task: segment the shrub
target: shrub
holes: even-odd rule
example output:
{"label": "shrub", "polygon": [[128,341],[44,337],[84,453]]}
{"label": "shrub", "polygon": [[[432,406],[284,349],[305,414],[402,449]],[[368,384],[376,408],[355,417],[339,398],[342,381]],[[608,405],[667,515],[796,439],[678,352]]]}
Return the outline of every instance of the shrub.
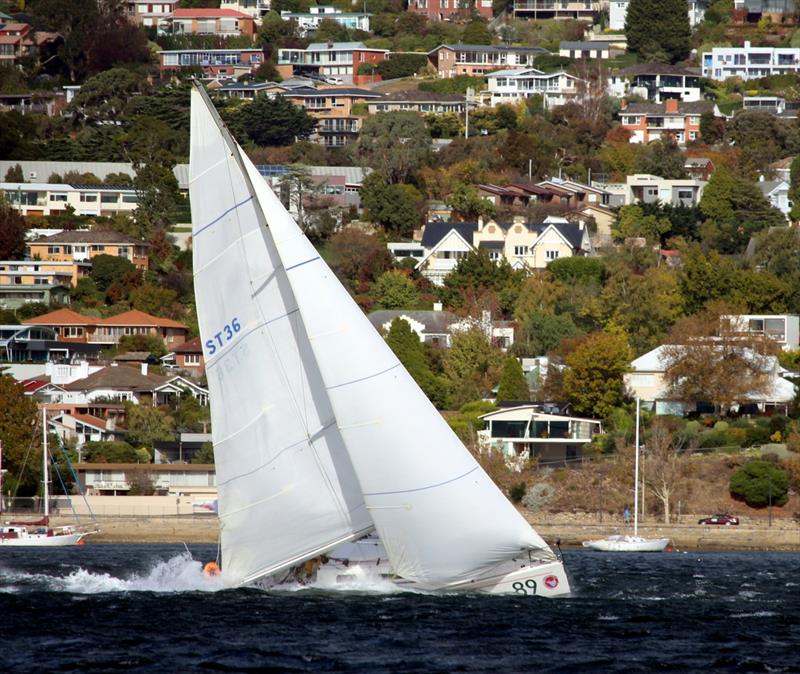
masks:
{"label": "shrub", "polygon": [[525,495],[527,490],[527,485],[523,482],[519,482],[511,487],[509,495],[513,503],[519,503],[523,499]]}
{"label": "shrub", "polygon": [[541,510],[553,500],[555,496],[555,489],[550,485],[542,483],[537,483],[529,489],[522,499],[522,505],[528,509],[534,511]]}
{"label": "shrub", "polygon": [[771,496],[772,503],[779,506],[784,505],[788,499],[789,476],[785,471],[768,461],[758,460],[750,461],[732,475],[729,488],[732,496],[741,500],[753,507],[762,507],[768,504]]}
{"label": "shrub", "polygon": [[729,426],[729,424],[725,421],[717,421],[714,425],[714,430],[723,432],[728,430]]}

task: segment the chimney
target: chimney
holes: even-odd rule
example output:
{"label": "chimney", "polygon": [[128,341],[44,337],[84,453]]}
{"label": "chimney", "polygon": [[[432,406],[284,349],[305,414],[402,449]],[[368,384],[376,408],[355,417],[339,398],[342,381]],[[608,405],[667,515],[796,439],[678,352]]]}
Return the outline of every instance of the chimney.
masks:
{"label": "chimney", "polygon": [[142,362],[144,363],[141,363],[141,374],[144,376],[148,376],[148,365],[146,362]]}
{"label": "chimney", "polygon": [[478,230],[479,232],[483,230],[484,224],[484,220],[482,216],[479,216],[478,219]]}
{"label": "chimney", "polygon": [[441,312],[443,310],[443,306],[441,302],[434,302],[433,305],[433,311],[437,312]]}
{"label": "chimney", "polygon": [[678,99],[666,99],[664,103],[665,107],[665,112],[670,113],[678,113]]}

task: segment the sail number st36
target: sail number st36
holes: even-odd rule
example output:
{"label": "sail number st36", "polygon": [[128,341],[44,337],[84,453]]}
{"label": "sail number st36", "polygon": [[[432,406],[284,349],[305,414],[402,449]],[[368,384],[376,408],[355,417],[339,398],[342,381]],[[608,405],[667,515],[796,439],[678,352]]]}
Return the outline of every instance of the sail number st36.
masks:
{"label": "sail number st36", "polygon": [[209,356],[214,355],[217,350],[222,348],[225,344],[233,339],[233,336],[241,330],[241,325],[238,318],[233,318],[229,323],[225,324],[221,330],[214,335],[213,339],[206,340],[205,345]]}

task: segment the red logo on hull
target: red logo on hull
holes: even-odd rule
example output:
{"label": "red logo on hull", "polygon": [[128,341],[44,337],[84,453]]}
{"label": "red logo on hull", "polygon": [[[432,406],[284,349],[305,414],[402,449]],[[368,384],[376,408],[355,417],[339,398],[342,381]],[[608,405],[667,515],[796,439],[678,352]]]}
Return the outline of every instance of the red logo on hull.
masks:
{"label": "red logo on hull", "polygon": [[557,577],[552,575],[545,578],[544,582],[547,587],[551,589],[555,589],[558,585],[559,581]]}

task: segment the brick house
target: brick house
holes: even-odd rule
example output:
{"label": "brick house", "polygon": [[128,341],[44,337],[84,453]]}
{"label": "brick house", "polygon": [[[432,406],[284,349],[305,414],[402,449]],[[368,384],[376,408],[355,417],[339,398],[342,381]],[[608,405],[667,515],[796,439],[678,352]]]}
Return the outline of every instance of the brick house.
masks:
{"label": "brick house", "polygon": [[[468,19],[471,11],[470,3],[465,0],[408,0],[408,11],[425,16],[430,20],[439,20],[437,21],[460,19]],[[492,0],[474,0],[474,10],[479,15],[487,19],[493,18]]]}
{"label": "brick house", "polygon": [[137,269],[147,270],[149,265],[148,244],[141,240],[113,231],[91,230],[72,230],[41,238],[28,243],[29,257],[43,261],[87,261],[98,255],[109,255],[128,259]]}
{"label": "brick house", "polygon": [[177,34],[211,34],[223,37],[233,37],[240,36],[253,37],[256,32],[254,19],[250,15],[230,9],[184,9],[178,8],[163,18],[159,23],[159,29],[162,33]]}
{"label": "brick house", "polygon": [[718,116],[719,112],[714,103],[707,101],[700,101],[683,103],[675,99],[668,99],[663,104],[647,103],[628,104],[621,108],[619,113],[622,127],[631,131],[630,143],[647,143],[671,135],[680,146],[700,138],[700,121],[702,113],[713,112]]}

